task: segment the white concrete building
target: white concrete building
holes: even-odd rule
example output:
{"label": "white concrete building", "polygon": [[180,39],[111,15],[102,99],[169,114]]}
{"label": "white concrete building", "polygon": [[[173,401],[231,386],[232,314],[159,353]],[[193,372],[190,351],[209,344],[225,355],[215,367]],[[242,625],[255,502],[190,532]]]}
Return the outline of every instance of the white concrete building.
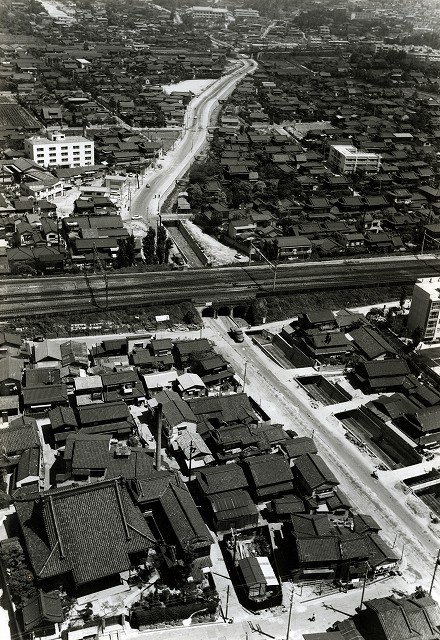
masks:
{"label": "white concrete building", "polygon": [[427,342],[436,342],[440,340],[440,277],[418,279],[414,287],[411,305],[407,325],[409,336],[417,328],[422,329],[422,341]]}
{"label": "white concrete building", "polygon": [[36,162],[41,166],[50,168],[55,167],[80,167],[90,165],[94,165],[94,142],[82,136],[67,136],[62,132],[49,132],[47,137],[32,137],[25,140],[24,147],[25,152],[28,157]]}
{"label": "white concrete building", "polygon": [[189,8],[188,8],[186,12],[191,15],[194,20],[208,20],[212,22],[225,22],[232,17],[230,12],[225,8],[219,8],[208,6],[194,6]]}
{"label": "white concrete building", "polygon": [[381,157],[379,154],[361,151],[353,146],[337,145],[331,145],[328,160],[328,162],[333,171],[339,174],[349,173],[353,173],[358,170],[362,170],[371,173],[376,173],[380,170]]}

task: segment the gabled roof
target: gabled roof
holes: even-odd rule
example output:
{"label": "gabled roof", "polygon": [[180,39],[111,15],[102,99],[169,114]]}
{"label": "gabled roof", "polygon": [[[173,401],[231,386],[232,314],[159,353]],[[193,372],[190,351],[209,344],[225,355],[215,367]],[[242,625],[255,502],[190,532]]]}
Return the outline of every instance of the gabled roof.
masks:
{"label": "gabled roof", "polygon": [[238,490],[230,491],[219,494],[213,494],[208,497],[212,509],[217,518],[226,519],[248,515],[254,515],[258,516],[258,510],[256,506],[253,502],[247,490],[240,489]]}
{"label": "gabled roof", "polygon": [[22,378],[22,374],[24,363],[22,359],[21,359],[8,356],[4,358],[0,358],[0,382],[3,382],[9,380],[20,382]]}
{"label": "gabled roof", "polygon": [[27,478],[31,477],[38,478],[40,473],[40,447],[34,447],[25,451],[24,451],[20,457],[16,470],[16,479],[15,477],[16,484]]}
{"label": "gabled roof", "polygon": [[386,376],[404,376],[409,373],[409,369],[405,360],[397,359],[390,360],[387,360],[364,363],[365,370],[369,378],[373,378],[378,377],[382,378]]}
{"label": "gabled roof", "polygon": [[16,500],[15,505],[21,528],[23,532],[30,561],[37,578],[42,579],[71,573],[76,584],[84,584],[128,570],[131,565],[130,554],[147,550],[155,544],[154,538],[141,512],[133,503],[122,481],[112,480],[88,485],[30,495]]}
{"label": "gabled roof", "polygon": [[258,490],[265,487],[276,487],[276,485],[285,484],[290,485],[293,491],[293,478],[291,470],[285,458],[276,454],[268,454],[253,457],[246,460],[246,464],[256,489]]}
{"label": "gabled roof", "polygon": [[180,436],[176,439],[176,443],[188,461],[193,456],[205,456],[209,458],[209,460],[205,458],[205,464],[213,461],[210,449],[205,443],[202,437],[197,433],[192,433],[186,430],[182,432]]}
{"label": "gabled roof", "polygon": [[57,591],[46,593],[39,589],[37,594],[26,603],[21,610],[24,629],[27,633],[37,628],[44,622],[61,623],[64,618],[60,597]]}
{"label": "gabled roof", "polygon": [[176,537],[183,550],[189,545],[196,547],[208,544],[213,544],[213,540],[189,492],[186,487],[170,483],[167,489],[159,499],[161,505]]}
{"label": "gabled roof", "polygon": [[393,347],[382,337],[380,333],[369,326],[363,326],[350,332],[355,344],[368,359],[372,360],[386,354],[397,355],[397,353]]}
{"label": "gabled roof", "polygon": [[48,359],[59,361],[62,359],[60,345],[52,340],[45,340],[44,342],[38,343],[34,345],[34,361],[37,363],[43,360]]}
{"label": "gabled roof", "polygon": [[308,453],[295,459],[295,470],[304,480],[311,489],[316,489],[325,484],[331,484],[336,485],[340,483],[319,455],[313,455]]}
{"label": "gabled roof", "polygon": [[[178,397],[178,399],[165,402],[162,405],[163,416],[170,427],[174,427],[186,422],[190,422],[196,424],[197,419],[191,409],[186,402]],[[156,399],[160,401],[157,396]]]}
{"label": "gabled roof", "polygon": [[39,440],[37,424],[34,418],[22,416],[11,421],[8,426],[0,429],[0,450],[7,456],[14,453],[18,453],[35,446],[39,446],[40,442]]}
{"label": "gabled roof", "polygon": [[49,411],[49,418],[52,429],[58,429],[61,427],[70,427],[74,430],[78,425],[72,407],[55,407]]}
{"label": "gabled roof", "polygon": [[107,468],[109,461],[109,449],[111,436],[104,434],[86,434],[80,432],[67,434],[64,456],[65,461],[70,461],[73,473],[85,470],[102,470]]}
{"label": "gabled roof", "polygon": [[205,495],[217,494],[238,489],[246,488],[248,484],[247,480],[242,468],[237,463],[233,462],[226,465],[222,465],[214,467],[205,467],[204,469],[196,471],[195,474],[198,484]]}
{"label": "gabled roof", "polygon": [[123,400],[101,404],[84,405],[80,407],[78,411],[81,426],[89,426],[95,423],[103,423],[118,422],[130,419],[130,413],[126,404],[122,401]]}
{"label": "gabled roof", "polygon": [[68,403],[68,399],[67,388],[65,384],[56,384],[52,385],[40,385],[31,387],[27,387],[22,390],[24,406],[39,405],[55,403]]}
{"label": "gabled roof", "polygon": [[437,604],[429,595],[419,599],[406,597],[398,599],[394,595],[386,598],[380,598],[364,601],[366,610],[362,615],[362,632],[366,625],[374,629],[379,623],[380,627],[377,631],[386,640],[437,640],[439,633],[438,629],[440,612]]}
{"label": "gabled roof", "polygon": [[290,439],[286,440],[281,444],[282,448],[286,453],[289,459],[292,458],[297,458],[307,453],[313,454],[317,454],[317,447],[312,438],[303,436],[305,437],[297,437]]}

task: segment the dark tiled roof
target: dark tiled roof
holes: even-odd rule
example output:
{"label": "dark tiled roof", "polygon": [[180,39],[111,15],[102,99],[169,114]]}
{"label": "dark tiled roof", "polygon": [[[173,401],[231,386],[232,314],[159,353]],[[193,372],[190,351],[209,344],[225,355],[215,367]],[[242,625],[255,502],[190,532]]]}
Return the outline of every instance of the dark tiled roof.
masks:
{"label": "dark tiled roof", "polygon": [[18,463],[16,471],[16,484],[30,476],[39,477],[40,471],[40,447],[34,447],[23,452]]}
{"label": "dark tiled roof", "polygon": [[199,339],[179,342],[175,343],[174,348],[178,352],[180,356],[187,356],[193,353],[209,352],[213,350],[210,343],[206,338]]}
{"label": "dark tiled roof", "polygon": [[191,496],[186,487],[178,486],[174,484],[169,484],[168,488],[160,498],[160,503],[171,526],[179,542],[183,549],[190,543],[196,547],[214,543],[212,538]]}
{"label": "dark tiled roof", "polygon": [[77,428],[77,423],[74,412],[70,407],[59,406],[54,408],[49,411],[49,417],[53,431],[54,430],[61,427],[68,426],[73,428]]}
{"label": "dark tiled roof", "polygon": [[95,423],[106,423],[122,421],[130,419],[130,413],[126,404],[122,401],[118,401],[101,404],[86,405],[79,408],[79,412],[80,424],[83,426],[89,426]]}
{"label": "dark tiled roof", "polygon": [[33,405],[49,404],[54,403],[68,403],[68,399],[67,388],[65,384],[59,384],[55,385],[43,385],[32,387],[27,387],[23,389],[23,402],[25,407]]}
{"label": "dark tiled roof", "polygon": [[212,494],[208,498],[214,513],[218,519],[231,519],[235,517],[240,517],[248,515],[258,515],[258,510],[256,506],[253,502],[248,492],[240,489],[219,494]]}
{"label": "dark tiled roof", "polygon": [[111,435],[84,434],[80,432],[73,434],[68,434],[66,438],[66,443],[64,455],[64,459],[71,462],[73,472],[85,469],[91,470],[94,469],[98,470],[107,468],[109,461],[109,450]]}
{"label": "dark tiled roof", "polygon": [[244,473],[241,467],[235,463],[213,467],[206,467],[202,470],[196,471],[196,479],[201,489],[205,495],[217,494],[247,487],[247,481]]}
{"label": "dark tiled roof", "polygon": [[22,615],[24,630],[29,632],[35,629],[45,622],[61,623],[64,619],[60,597],[57,591],[46,593],[39,589],[37,595],[30,599],[24,606],[21,611]]}
{"label": "dark tiled roof", "polygon": [[338,538],[329,536],[329,537],[301,538],[297,539],[296,543],[299,562],[304,563],[329,562],[335,562],[340,560],[340,552]]}
{"label": "dark tiled roof", "polygon": [[287,440],[282,443],[282,448],[286,453],[289,458],[296,458],[307,453],[313,454],[317,454],[317,448],[315,444],[313,439],[308,437],[297,437]]}
{"label": "dark tiled roof", "polygon": [[83,584],[128,570],[131,565],[130,554],[143,551],[153,546],[154,539],[145,520],[140,511],[133,503],[122,481],[113,480],[84,486],[45,492],[40,495],[28,496],[14,502],[25,540],[30,562],[37,577],[43,579],[71,572],[76,583]]}
{"label": "dark tiled roof", "polygon": [[21,452],[25,450],[40,445],[36,420],[28,417],[20,417],[10,422],[8,426],[0,430],[0,439],[2,451],[7,455]]}
{"label": "dark tiled roof", "polygon": [[308,454],[299,457],[295,461],[295,469],[305,481],[311,489],[318,489],[321,485],[329,483],[337,485],[339,482],[323,460],[317,455]]}
{"label": "dark tiled roof", "polygon": [[248,459],[246,460],[246,464],[252,478],[254,485],[257,490],[261,488],[270,486],[275,487],[277,485],[287,483],[293,488],[293,479],[291,470],[284,457],[276,454],[267,454]]}
{"label": "dark tiled roof", "polygon": [[367,357],[367,358],[372,360],[384,354],[390,354],[397,355],[395,349],[376,331],[372,327],[364,326],[350,332],[355,344]]}
{"label": "dark tiled roof", "polygon": [[21,382],[24,363],[22,359],[21,359],[8,356],[0,359],[0,382],[11,380]]}
{"label": "dark tiled roof", "polygon": [[158,473],[154,470],[154,462],[153,458],[146,450],[139,447],[140,448],[132,448],[129,457],[118,457],[113,450],[108,458],[106,477],[108,479],[122,476],[126,479],[149,477]]}

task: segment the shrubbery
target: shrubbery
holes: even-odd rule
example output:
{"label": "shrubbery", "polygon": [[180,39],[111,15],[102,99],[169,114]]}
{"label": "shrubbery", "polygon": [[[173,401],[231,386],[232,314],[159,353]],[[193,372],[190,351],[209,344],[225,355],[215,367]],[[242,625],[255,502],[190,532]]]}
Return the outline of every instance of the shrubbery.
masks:
{"label": "shrubbery", "polygon": [[197,602],[169,606],[165,606],[159,602],[148,609],[142,607],[138,607],[132,610],[131,625],[138,629],[143,626],[152,625],[160,623],[172,622],[178,620],[186,619],[199,610],[201,615],[214,614],[217,609],[217,601],[212,601],[208,602],[196,601]]}

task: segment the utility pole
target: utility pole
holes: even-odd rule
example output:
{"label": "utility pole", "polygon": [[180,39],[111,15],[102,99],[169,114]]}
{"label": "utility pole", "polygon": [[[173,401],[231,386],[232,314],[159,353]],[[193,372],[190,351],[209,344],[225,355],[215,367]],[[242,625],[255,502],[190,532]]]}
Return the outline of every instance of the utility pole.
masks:
{"label": "utility pole", "polygon": [[369,569],[368,563],[365,570],[365,571],[363,583],[361,598],[359,609],[360,611],[362,608],[362,607],[364,599],[366,584],[368,572],[368,567]]}
{"label": "utility pole", "polygon": [[439,548],[437,555],[437,557],[435,563],[433,575],[429,591],[429,595],[431,595],[435,580],[437,569],[437,568],[440,564],[440,550]]}
{"label": "utility pole", "polygon": [[191,442],[189,450],[189,469],[188,482],[191,482],[192,463],[192,459],[193,453],[197,452],[196,451],[196,447],[194,446],[193,442]]}
{"label": "utility pole", "polygon": [[246,382],[247,366],[248,362],[246,360],[245,362],[244,369],[243,386],[243,394],[245,391]]}
{"label": "utility pole", "polygon": [[289,640],[290,628],[293,603],[294,590],[292,586],[290,597],[290,602],[288,619],[286,636],[286,640]]}
{"label": "utility pole", "polygon": [[228,608],[229,600],[230,586],[228,583],[227,588],[226,597],[225,614],[225,618],[228,618]]}

